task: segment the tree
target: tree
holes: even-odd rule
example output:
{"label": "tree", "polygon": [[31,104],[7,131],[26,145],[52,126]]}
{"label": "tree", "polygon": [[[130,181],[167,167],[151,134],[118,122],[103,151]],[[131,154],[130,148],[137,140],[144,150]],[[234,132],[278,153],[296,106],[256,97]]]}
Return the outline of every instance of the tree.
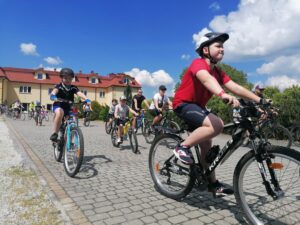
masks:
{"label": "tree", "polygon": [[127,101],[127,105],[131,106],[132,98],[132,89],[130,85],[129,84],[128,82],[127,85],[124,91],[124,96],[126,97]]}
{"label": "tree", "polygon": [[183,77],[187,70],[187,68],[185,68],[179,76],[180,81],[176,83],[174,90],[176,92],[180,85]]}

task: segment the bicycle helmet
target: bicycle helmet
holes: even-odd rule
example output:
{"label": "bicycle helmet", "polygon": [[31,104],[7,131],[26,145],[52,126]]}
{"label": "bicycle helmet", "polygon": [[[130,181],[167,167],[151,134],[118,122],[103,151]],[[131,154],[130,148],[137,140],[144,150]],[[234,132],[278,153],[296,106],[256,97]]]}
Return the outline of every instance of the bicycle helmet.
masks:
{"label": "bicycle helmet", "polygon": [[60,72],[60,77],[62,78],[68,76],[74,78],[75,75],[72,69],[68,68],[63,68]]}
{"label": "bicycle helmet", "polygon": [[[223,43],[225,42],[229,39],[229,35],[226,33],[211,32],[206,34],[201,38],[200,43],[198,43],[198,48],[197,46],[196,51],[202,58],[205,57],[203,53],[203,48],[208,46],[215,42],[220,41]],[[211,62],[215,64],[216,63],[218,63],[213,60],[209,52],[208,58],[209,58]]]}
{"label": "bicycle helmet", "polygon": [[126,100],[128,99],[124,96],[122,96],[121,95],[120,100]]}

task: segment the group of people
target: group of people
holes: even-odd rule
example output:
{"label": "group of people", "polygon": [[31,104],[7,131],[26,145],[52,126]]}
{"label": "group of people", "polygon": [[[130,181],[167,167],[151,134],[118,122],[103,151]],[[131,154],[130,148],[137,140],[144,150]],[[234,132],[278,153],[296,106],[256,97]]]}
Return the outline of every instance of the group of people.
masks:
{"label": "group of people", "polygon": [[[205,160],[205,156],[212,146],[212,139],[221,133],[224,125],[222,119],[206,109],[206,105],[210,98],[214,95],[225,101],[234,107],[240,106],[236,96],[258,103],[264,103],[265,99],[258,95],[248,90],[235,82],[225,73],[217,67],[217,63],[222,60],[224,53],[224,44],[229,38],[228,33],[218,33],[212,32],[204,35],[196,50],[200,57],[193,60],[183,76],[182,81],[174,96],[173,104],[165,94],[166,90],[166,86],[160,85],[158,93],[154,95],[153,100],[150,107],[146,100],[145,103],[154,117],[152,126],[159,122],[162,116],[162,111],[164,106],[172,107],[176,115],[186,123],[191,131],[190,135],[174,149],[174,155],[185,164],[194,164],[190,148],[198,144],[201,148],[202,162],[201,162],[205,169],[209,166]],[[60,74],[62,81],[60,84],[56,85],[51,94],[51,98],[54,102],[53,112],[56,114],[54,122],[54,132],[49,139],[56,141],[58,132],[63,116],[68,114],[70,109],[69,103],[57,101],[59,98],[71,101],[73,101],[75,94],[82,98],[88,105],[90,101],[77,87],[71,84],[74,77],[74,72],[70,69],[66,68],[61,70]],[[112,106],[109,113],[116,118],[119,126],[118,143],[122,142],[123,127],[130,111],[134,116],[134,120],[133,125],[136,129],[136,119],[142,108],[142,103],[145,99],[141,88],[133,99],[132,108],[126,105],[126,97],[121,96],[119,105],[115,98],[112,102]],[[232,194],[233,190],[229,188],[225,188],[223,184],[216,179],[215,173],[213,173],[210,180],[218,195],[223,195]],[[232,94],[227,93],[225,89],[231,92]]]}

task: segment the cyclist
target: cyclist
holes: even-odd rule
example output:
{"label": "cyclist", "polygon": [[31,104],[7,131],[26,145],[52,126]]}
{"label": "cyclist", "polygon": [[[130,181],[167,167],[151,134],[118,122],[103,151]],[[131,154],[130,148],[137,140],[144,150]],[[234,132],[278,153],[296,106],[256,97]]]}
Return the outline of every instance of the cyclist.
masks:
{"label": "cyclist", "polygon": [[63,68],[60,72],[60,76],[62,80],[62,82],[56,85],[51,94],[50,97],[51,100],[54,101],[53,107],[54,117],[54,125],[53,129],[54,133],[51,135],[50,140],[55,142],[56,140],[57,142],[58,134],[59,130],[64,116],[69,115],[70,109],[71,111],[70,103],[66,102],[61,102],[58,100],[62,99],[66,101],[70,101],[73,102],[74,100],[74,95],[76,94],[87,102],[90,103],[91,101],[81,92],[79,90],[77,86],[71,84],[73,79],[75,75],[72,69],[68,68]]}
{"label": "cyclist", "polygon": [[126,104],[126,100],[127,100],[125,96],[121,96],[120,98],[120,102],[115,108],[114,116],[117,120],[116,119],[116,124],[118,127],[118,136],[117,143],[122,143],[123,141],[123,127],[128,120],[129,112],[130,112],[136,116],[139,115],[127,105]]}
{"label": "cyclist", "polygon": [[20,114],[23,107],[20,101],[18,99],[12,106],[14,113],[16,113],[16,118],[20,118]]}
{"label": "cyclist", "polygon": [[[174,96],[173,106],[175,114],[185,121],[185,122],[193,132],[181,143],[174,149],[175,156],[184,163],[189,164],[193,164],[192,154],[189,148],[199,143],[201,150],[201,162],[204,168],[209,167],[205,161],[205,156],[212,146],[212,139],[223,131],[223,121],[217,116],[209,112],[206,108],[206,104],[211,97],[215,95],[226,101],[234,107],[239,106],[239,101],[232,95],[226,93],[223,88],[224,87],[236,95],[260,103],[265,102],[265,100],[257,96],[250,91],[239,85],[233,81],[222,71],[215,65],[222,60],[224,53],[223,43],[229,39],[229,35],[225,33],[217,33],[213,32],[205,34],[195,51],[202,57],[194,60],[187,70],[183,77],[180,85]],[[210,179],[212,186],[216,191],[217,195],[233,194],[233,190],[224,187],[216,178],[214,172]]]}
{"label": "cyclist", "polygon": [[[136,113],[140,113],[142,109],[142,105],[143,101],[144,101],[147,108],[149,108],[149,105],[144,95],[143,96],[143,92],[142,89],[139,89],[136,95],[134,95],[132,103],[132,108]],[[134,115],[133,120],[133,125],[134,131],[135,133],[137,129],[136,128],[136,119],[137,119]]]}
{"label": "cyclist", "polygon": [[263,98],[263,93],[265,89],[265,87],[261,84],[257,84],[252,90],[253,93],[262,98]]}
{"label": "cyclist", "polygon": [[29,104],[29,112],[32,118],[34,115],[35,105],[33,101]]}
{"label": "cyclist", "polygon": [[38,101],[36,101],[35,107],[34,112],[35,110],[34,115],[34,119],[36,123],[36,126],[38,126],[38,123],[41,127],[42,123],[42,119],[41,117],[39,122],[39,119],[42,109],[41,103]]}
{"label": "cyclist", "polygon": [[91,104],[89,104],[86,102],[84,102],[83,107],[83,118],[86,118],[88,113],[92,111],[93,111],[92,108]]}
{"label": "cyclist", "polygon": [[108,114],[109,122],[109,126],[110,126],[114,118],[115,107],[116,107],[118,103],[117,99],[112,99],[112,104],[109,110]]}
{"label": "cyclist", "polygon": [[155,126],[155,125],[159,124],[162,118],[162,110],[166,108],[166,104],[168,107],[172,107],[172,103],[168,97],[165,93],[167,89],[164,85],[160,85],[162,86],[159,86],[159,92],[154,95],[152,102],[149,108],[149,110],[150,114],[154,117],[153,119],[152,126],[153,131]]}

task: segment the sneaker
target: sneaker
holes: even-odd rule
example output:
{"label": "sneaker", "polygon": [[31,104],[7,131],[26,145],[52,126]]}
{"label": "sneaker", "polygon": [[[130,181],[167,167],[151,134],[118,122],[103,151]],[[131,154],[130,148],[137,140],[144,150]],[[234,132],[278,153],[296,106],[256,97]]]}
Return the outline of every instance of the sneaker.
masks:
{"label": "sneaker", "polygon": [[56,142],[57,142],[58,134],[57,133],[53,133],[50,138],[51,141]]}
{"label": "sneaker", "polygon": [[234,194],[234,193],[233,189],[229,188],[227,188],[221,183],[217,180],[214,184],[211,185],[215,188],[216,196],[225,196]]}
{"label": "sneaker", "polygon": [[192,154],[190,148],[188,148],[178,145],[173,151],[174,155],[181,161],[186,164],[191,164],[193,163]]}
{"label": "sneaker", "polygon": [[122,143],[122,142],[121,138],[118,138],[117,141],[118,144]]}

